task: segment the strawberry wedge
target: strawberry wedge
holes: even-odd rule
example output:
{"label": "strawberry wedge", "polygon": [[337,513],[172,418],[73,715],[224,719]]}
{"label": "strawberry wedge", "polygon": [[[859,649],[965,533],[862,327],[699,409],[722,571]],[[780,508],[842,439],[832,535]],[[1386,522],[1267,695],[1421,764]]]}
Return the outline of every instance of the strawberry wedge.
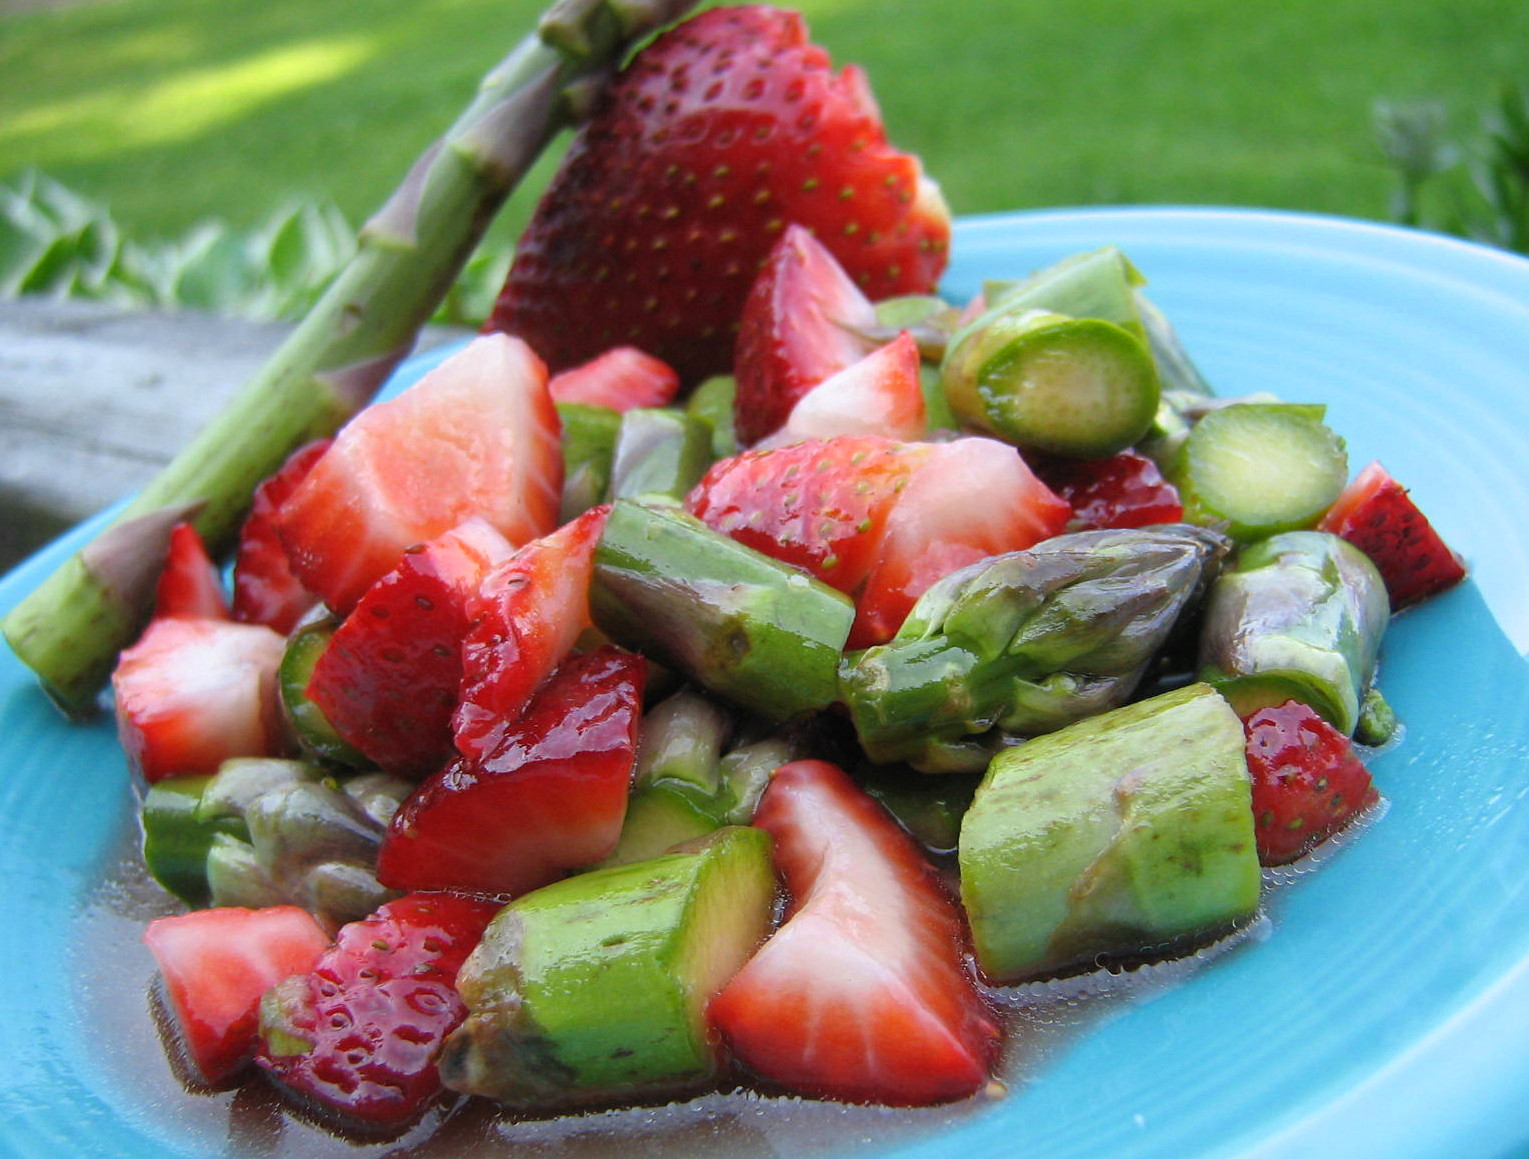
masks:
{"label": "strawberry wedge", "polygon": [[920,440],[927,432],[927,416],[920,376],[920,354],[914,337],[905,330],[890,342],[813,386],[796,402],[782,427],[754,445],[760,449],[810,439],[823,439],[844,435],[876,435],[899,440]]}
{"label": "strawberry wedge", "polygon": [[567,660],[533,697],[515,726],[479,761],[459,757],[424,781],[396,812],[379,852],[377,878],[386,886],[404,890],[444,889],[513,897],[604,859],[613,851],[621,831],[635,758],[646,665],[641,657],[607,646]]}
{"label": "strawberry wedge", "polygon": [[239,621],[265,624],[284,634],[291,632],[300,618],[317,603],[317,597],[306,589],[293,573],[278,533],[278,512],[332,442],[328,439],[319,439],[300,448],[287,459],[282,468],[256,488],[249,513],[241,527],[234,568],[233,617]]}
{"label": "strawberry wedge", "polygon": [[466,605],[469,626],[461,646],[460,696],[451,721],[456,748],[464,757],[484,757],[516,722],[535,692],[567,655],[591,623],[588,595],[595,551],[609,508],[597,506],[549,535],[530,542],[485,575]]}
{"label": "strawberry wedge", "polygon": [[203,1083],[216,1086],[236,1074],[252,1057],[256,1047],[260,1000],[268,989],[290,976],[309,972],[329,945],[329,936],[312,916],[296,906],[286,905],[257,909],[223,907],[158,918],[149,923],[142,938],[154,957],[163,980],[166,1000],[186,1055]]}
{"label": "strawberry wedge", "polygon": [[198,532],[190,523],[179,523],[172,528],[164,567],[158,580],[154,618],[183,617],[227,620],[230,616],[230,609],[217,571]]}
{"label": "strawberry wedge", "polygon": [[617,346],[584,363],[553,376],[549,383],[549,391],[554,403],[574,403],[607,407],[622,413],[633,408],[666,406],[674,400],[680,389],[679,377],[669,365],[633,346]]}
{"label": "strawberry wedge", "polygon": [[777,863],[792,899],[786,921],[710,1004],[710,1016],[738,1060],[758,1077],[797,1093],[849,1102],[924,1105],[966,1098],[988,1083],[1000,1034],[963,963],[965,928],[957,906],[911,838],[840,769],[823,761],[796,761],[777,769],[753,820],[775,838]]}
{"label": "strawberry wedge", "polygon": [[371,585],[394,567],[405,549],[440,535],[477,515],[517,546],[556,527],[562,477],[559,418],[548,392],[546,367],[525,343],[499,335],[481,336],[400,395],[361,412],[342,431],[279,510],[278,530],[297,578],[340,615],[347,614]]}
{"label": "strawberry wedge", "polygon": [[287,747],[276,692],[277,671],[285,649],[285,639],[265,626],[201,617],[168,616],[154,619],[135,645],[123,652],[112,676],[119,739],[133,767],[149,784],[174,775],[215,772],[223,761],[234,757],[276,755]]}
{"label": "strawberry wedge", "polygon": [[791,224],[772,249],[743,306],[734,361],[737,388],[734,425],[741,443],[752,444],[780,429],[796,405],[813,387],[864,358],[873,345],[854,331],[876,324],[875,308],[830,251],[805,228]]}
{"label": "strawberry wedge", "polygon": [[436,1060],[442,1040],[464,1019],[467,1009],[455,990],[457,973],[499,906],[486,900],[443,894],[413,894],[387,903],[367,919],[347,924],[310,969],[287,978],[272,990],[261,1005],[258,1063],[278,1084],[341,1125],[381,1131],[396,1130],[418,1117],[442,1091]]}
{"label": "strawberry wedge", "polygon": [[857,618],[848,646],[855,649],[884,641],[894,635],[921,594],[945,575],[988,556],[1022,550],[1064,531],[1072,509],[1040,481],[1013,447],[988,438],[963,438],[933,446],[929,457],[897,499],[877,560],[856,600]]}
{"label": "strawberry wedge", "polygon": [[1372,462],[1348,485],[1321,521],[1318,528],[1338,535],[1368,554],[1380,573],[1395,611],[1412,606],[1461,582],[1467,572],[1461,557],[1450,549],[1404,488],[1377,462]]}
{"label": "strawberry wedge", "polygon": [[462,640],[471,623],[469,607],[485,574],[513,552],[508,542],[488,522],[476,517],[440,536],[404,552],[396,566],[363,594],[353,613],[340,625],[314,667],[306,692],[341,738],[384,769],[406,776],[422,776],[440,767],[452,753],[451,722],[462,677]]}
{"label": "strawberry wedge", "polygon": [[774,558],[798,566],[855,599],[857,614],[847,647],[855,650],[888,640],[897,630],[921,593],[949,572],[988,556],[1023,549],[1064,530],[1072,509],[1037,479],[1014,448],[986,438],[961,438],[948,443],[903,443],[873,435],[841,436],[746,452],[714,464],[688,497],[687,508],[708,526]]}
{"label": "strawberry wedge", "polygon": [[[916,157],[893,149],[864,73],[853,65],[836,72],[825,50],[811,43],[800,15],[767,4],[711,8],[654,40],[616,77],[577,134],[523,234],[489,327],[521,335],[557,370],[586,361],[616,343],[631,343],[667,361],[689,385],[730,369],[740,310],[771,247],[793,222],[822,239],[848,271],[850,283],[875,299],[933,290],[947,261],[950,212]],[[750,427],[753,438],[774,427]]]}

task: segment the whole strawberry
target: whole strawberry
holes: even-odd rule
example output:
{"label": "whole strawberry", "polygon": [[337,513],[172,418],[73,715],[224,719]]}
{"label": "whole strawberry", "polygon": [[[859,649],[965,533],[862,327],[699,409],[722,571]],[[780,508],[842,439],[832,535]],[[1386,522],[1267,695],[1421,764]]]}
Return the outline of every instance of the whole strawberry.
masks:
{"label": "whole strawberry", "polygon": [[770,248],[790,223],[801,224],[823,241],[870,298],[931,291],[947,261],[950,221],[944,201],[916,158],[892,149],[862,71],[850,66],[835,75],[826,52],[810,43],[799,15],[765,6],[711,9],[669,31],[637,56],[609,90],[574,142],[521,239],[511,272],[487,327],[521,335],[555,371],[589,359],[616,344],[633,344],[670,363],[687,382],[731,370],[734,336],[743,301]]}

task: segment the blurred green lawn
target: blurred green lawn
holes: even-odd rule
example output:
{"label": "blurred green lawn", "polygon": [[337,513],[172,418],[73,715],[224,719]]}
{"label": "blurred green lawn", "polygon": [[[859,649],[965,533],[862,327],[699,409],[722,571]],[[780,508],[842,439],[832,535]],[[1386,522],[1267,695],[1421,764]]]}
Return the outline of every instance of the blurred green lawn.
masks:
{"label": "blurred green lawn", "polygon": [[[1234,203],[1383,218],[1392,180],[1374,144],[1370,112],[1376,98],[1447,101],[1458,129],[1468,129],[1501,82],[1529,74],[1529,4],[1516,0],[1078,0],[806,0],[799,6],[834,59],[866,66],[896,144],[921,153],[957,213],[1101,203]],[[72,3],[0,0],[0,184],[35,166],[100,201],[137,237],[172,237],[207,216],[249,227],[290,195],[330,197],[355,221],[370,213],[416,155],[466,101],[477,79],[532,22],[542,0],[84,0]],[[549,168],[545,163],[506,214],[501,236],[523,221]]]}

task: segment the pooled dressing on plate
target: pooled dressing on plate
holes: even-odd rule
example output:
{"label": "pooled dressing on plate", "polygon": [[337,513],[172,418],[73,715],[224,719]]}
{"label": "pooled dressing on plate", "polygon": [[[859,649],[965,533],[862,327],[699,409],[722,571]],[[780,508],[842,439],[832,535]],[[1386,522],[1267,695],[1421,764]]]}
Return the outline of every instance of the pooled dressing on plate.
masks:
{"label": "pooled dressing on plate", "polygon": [[617,1145],[628,1159],[678,1159],[725,1154],[731,1159],[797,1159],[817,1155],[845,1155],[954,1130],[1011,1098],[1023,1098],[1026,1085],[1080,1032],[1178,985],[1208,961],[1269,931],[1266,917],[1223,940],[1180,959],[992,990],[1007,1038],[997,1077],[1004,1091],[930,1109],[857,1106],[746,1091],[708,1093],[682,1102],[529,1119],[479,1099],[432,1111],[405,1133],[382,1140],[339,1135],[308,1120],[258,1075],[236,1089],[212,1091],[185,1081],[186,1070],[166,1047],[155,966],[140,937],[148,921],[181,908],[142,869],[137,830],[126,824],[99,883],[86,899],[73,949],[78,1007],[73,1020],[87,1037],[105,1099],[121,1108],[123,1121],[174,1146],[200,1148],[206,1153],[281,1159],[325,1159],[368,1156],[493,1159],[604,1159]]}

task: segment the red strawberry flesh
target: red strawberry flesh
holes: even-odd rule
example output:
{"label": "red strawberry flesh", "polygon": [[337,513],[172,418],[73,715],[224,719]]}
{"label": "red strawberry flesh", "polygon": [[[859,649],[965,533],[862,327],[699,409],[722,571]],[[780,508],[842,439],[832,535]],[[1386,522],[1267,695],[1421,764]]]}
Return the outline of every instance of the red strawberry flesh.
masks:
{"label": "red strawberry flesh", "polygon": [[679,376],[666,363],[632,346],[618,346],[585,363],[554,376],[549,383],[549,392],[554,402],[604,406],[622,413],[633,408],[666,406],[674,400],[680,388]]}
{"label": "red strawberry flesh", "polygon": [[1358,814],[1379,800],[1369,773],[1354,752],[1348,737],[1303,703],[1291,699],[1280,706],[1261,709],[1244,720],[1259,859],[1263,865],[1278,865],[1292,862],[1346,826]]}
{"label": "red strawberry flesh", "polygon": [[372,917],[347,925],[309,973],[288,979],[268,995],[262,1011],[262,1040],[256,1062],[278,1083],[321,1112],[355,1127],[395,1128],[413,1121],[442,1090],[435,1060],[441,1041],[464,1019],[467,1009],[455,990],[456,973],[498,908],[494,902],[445,894],[412,894],[385,905]]}
{"label": "red strawberry flesh", "polygon": [[819,761],[796,761],[777,770],[753,820],[775,838],[777,863],[792,899],[785,922],[712,1002],[709,1013],[736,1057],[750,1071],[793,1092],[845,1101],[919,1105],[964,1098],[987,1084],[999,1033],[964,965],[965,926],[956,903],[913,841],[868,795],[835,766]]}
{"label": "red strawberry flesh", "polygon": [[872,345],[854,331],[876,323],[874,307],[825,245],[802,226],[792,224],[772,248],[743,305],[733,363],[736,380],[735,429],[742,444],[751,444],[784,426],[797,402],[816,386],[865,357]]}
{"label": "red strawberry flesh", "polygon": [[313,917],[294,905],[257,909],[227,907],[194,911],[155,919],[149,923],[142,938],[153,955],[164,982],[166,1000],[189,1059],[203,1082],[216,1086],[231,1077],[249,1061],[255,1050],[261,998],[267,990],[289,976],[309,972],[329,945],[329,937]]}
{"label": "red strawberry flesh", "polygon": [[368,590],[316,662],[306,692],[344,741],[387,770],[407,776],[422,776],[439,768],[452,752],[451,722],[463,673],[461,646],[470,624],[469,607],[485,574],[510,554],[510,545],[488,522],[475,518],[441,536],[404,552],[397,565]]}
{"label": "red strawberry flesh", "polygon": [[555,528],[562,480],[559,418],[547,391],[545,365],[523,344],[499,335],[478,338],[394,399],[373,405],[350,421],[280,509],[278,529],[295,574],[338,614],[346,616],[369,587],[395,566],[405,549],[436,537],[478,515],[517,545]]}
{"label": "red strawberry flesh", "polygon": [[1464,563],[1435,530],[1408,493],[1378,462],[1371,463],[1353,480],[1321,520],[1319,529],[1337,534],[1369,555],[1384,580],[1394,612],[1412,606],[1461,582],[1467,573]]}
{"label": "red strawberry flesh", "polygon": [[137,642],[122,653],[112,677],[119,738],[132,766],[149,784],[174,775],[215,772],[225,759],[247,756],[278,755],[287,747],[276,692],[276,676],[285,648],[285,640],[266,626],[203,618],[165,617],[153,620]]}
{"label": "red strawberry flesh", "polygon": [[613,851],[622,827],[635,756],[647,663],[640,657],[608,646],[570,658],[543,684],[514,726],[482,760],[456,759],[421,784],[396,813],[380,849],[377,876],[384,885],[400,889],[451,889],[514,897],[602,860]]}
{"label": "red strawberry flesh", "polygon": [[898,443],[878,436],[849,436],[826,440],[810,440],[774,449],[749,451],[714,464],[687,499],[687,508],[710,527],[750,547],[802,569],[840,591],[853,595],[873,567],[893,503],[932,451],[927,445]]}
{"label": "red strawberry flesh", "polygon": [[179,523],[172,528],[165,566],[158,581],[154,617],[174,616],[213,619],[229,619],[230,612],[219,575],[199,534],[190,523]]}
{"label": "red strawberry flesh", "polygon": [[571,650],[581,634],[590,626],[588,595],[595,549],[609,509],[603,506],[588,511],[550,535],[532,541],[485,575],[466,605],[470,625],[462,643],[460,694],[452,719],[455,747],[464,757],[486,756],[518,719],[535,692]]}
{"label": "red strawberry flesh", "polygon": [[1072,525],[1075,530],[1136,528],[1180,521],[1184,515],[1177,489],[1163,477],[1155,461],[1127,450],[1102,460],[1050,459],[1032,462],[1038,476],[1074,510]]}
{"label": "red strawberry flesh", "polygon": [[304,587],[292,571],[276,529],[279,510],[332,442],[323,438],[303,446],[289,457],[280,470],[255,489],[250,512],[242,525],[234,566],[233,617],[239,621],[266,624],[282,634],[290,633],[300,618],[318,602],[318,598]]}

